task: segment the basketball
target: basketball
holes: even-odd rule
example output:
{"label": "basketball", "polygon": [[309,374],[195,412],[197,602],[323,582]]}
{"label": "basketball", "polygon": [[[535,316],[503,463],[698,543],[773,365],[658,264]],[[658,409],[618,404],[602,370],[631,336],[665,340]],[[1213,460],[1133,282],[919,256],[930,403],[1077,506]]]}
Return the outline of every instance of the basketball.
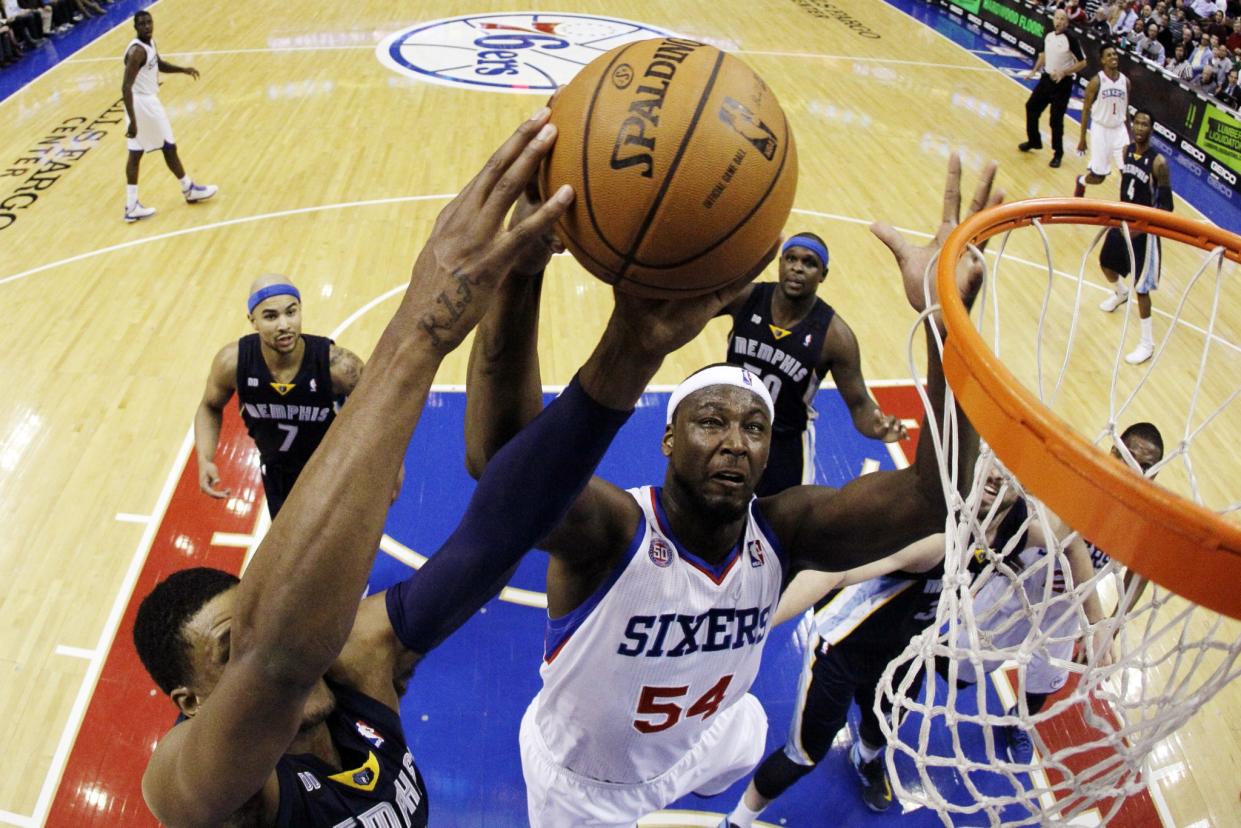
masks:
{"label": "basketball", "polygon": [[742,61],[704,43],[668,37],[625,44],[595,59],[553,97],[551,121],[559,128],[556,144],[540,171],[540,190],[545,196],[568,182],[577,196],[557,227],[558,235],[582,266],[602,280],[632,294],[666,298],[691,297],[716,290],[751,270],[778,239],[793,204],[797,178],[797,157],[791,129],[771,88]]}

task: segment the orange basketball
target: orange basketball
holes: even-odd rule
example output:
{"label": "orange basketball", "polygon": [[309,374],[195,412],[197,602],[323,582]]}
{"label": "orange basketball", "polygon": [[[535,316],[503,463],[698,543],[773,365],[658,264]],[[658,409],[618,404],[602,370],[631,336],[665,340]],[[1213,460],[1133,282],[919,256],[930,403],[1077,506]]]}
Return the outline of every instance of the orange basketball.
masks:
{"label": "orange basketball", "polygon": [[689,297],[713,291],[752,269],[778,238],[794,201],[798,162],[791,129],[773,92],[745,63],[707,44],[671,37],[625,44],[595,59],[554,96],[551,119],[560,134],[541,170],[539,185],[544,196],[569,182],[577,196],[556,230],[576,259],[595,276],[628,292],[653,297]]}

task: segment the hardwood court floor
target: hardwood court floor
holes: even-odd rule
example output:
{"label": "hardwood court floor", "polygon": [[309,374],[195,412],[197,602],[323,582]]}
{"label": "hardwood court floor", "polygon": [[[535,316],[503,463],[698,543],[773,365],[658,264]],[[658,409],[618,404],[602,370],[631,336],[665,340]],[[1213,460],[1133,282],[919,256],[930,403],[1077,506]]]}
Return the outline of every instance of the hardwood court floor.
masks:
{"label": "hardwood court floor", "polygon": [[[290,274],[304,291],[306,330],[327,333],[359,313],[341,344],[367,356],[437,212],[540,98],[423,83],[394,73],[375,58],[375,45],[389,32],[463,13],[460,4],[438,0],[406,9],[370,0],[331,6],[300,1],[220,7],[197,0],[164,0],[152,8],[161,54],[202,70],[202,80],[167,75],[161,92],[190,175],[222,188],[216,200],[186,206],[157,153],[143,161],[141,198],[160,213],[136,226],[122,223],[124,142],[118,107],[122,52],[132,33],[127,21],[0,104],[0,162],[0,196],[9,197],[33,177],[44,180],[6,207],[16,218],[0,231],[0,353],[0,583],[0,824],[38,825],[45,816],[140,559],[135,557],[188,431],[211,357],[222,344],[247,331],[243,303],[249,282],[264,271]],[[1012,198],[1069,193],[1077,164],[1050,171],[1042,158],[1018,154],[1025,90],[1006,76],[893,6],[873,0],[683,0],[668,4],[612,1],[554,3],[555,9],[636,20],[735,50],[773,86],[796,131],[801,161],[800,187],[790,230],[813,230],[829,240],[833,267],[823,294],[856,329],[868,379],[907,378],[906,339],[911,320],[888,253],[865,229],[876,218],[920,232],[935,227],[947,153],[961,149],[969,186],[987,158],[1001,160],[1000,182]],[[1169,825],[1234,824],[1241,818],[1236,780],[1241,761],[1241,691],[1232,686],[1167,743],[1152,761]],[[545,382],[566,383],[597,338],[609,311],[609,293],[566,258],[553,264],[540,340]],[[1083,430],[1097,430],[1122,320],[1097,314],[1098,289],[1086,291],[1078,357],[1059,406]],[[1152,417],[1175,443],[1198,370],[1198,347],[1178,341],[1128,418]],[[1223,487],[1236,479],[1238,418],[1232,410],[1203,437],[1204,453],[1195,458],[1208,503],[1237,499]],[[727,325],[718,323],[667,362],[655,382],[670,383],[720,355]],[[1241,368],[1235,348],[1215,348],[1205,395],[1218,401],[1233,393]],[[1196,264],[1187,253],[1169,251],[1157,308],[1173,308]],[[1233,269],[1215,333],[1241,343],[1241,304]],[[1059,233],[1057,266],[1075,273],[1090,233]],[[1013,319],[1035,316],[1038,291],[1014,290]],[[464,382],[466,349],[445,362],[439,382]],[[38,174],[48,145],[69,149],[52,173]],[[1014,241],[1013,253],[1040,262],[1039,245],[1030,237]],[[525,11],[525,6],[480,0],[467,11]],[[1189,298],[1194,322],[1206,320],[1210,295]],[[1181,488],[1185,475],[1173,467],[1160,482]],[[1023,364],[1029,339],[1005,351]],[[1137,374],[1121,365],[1122,387]]]}

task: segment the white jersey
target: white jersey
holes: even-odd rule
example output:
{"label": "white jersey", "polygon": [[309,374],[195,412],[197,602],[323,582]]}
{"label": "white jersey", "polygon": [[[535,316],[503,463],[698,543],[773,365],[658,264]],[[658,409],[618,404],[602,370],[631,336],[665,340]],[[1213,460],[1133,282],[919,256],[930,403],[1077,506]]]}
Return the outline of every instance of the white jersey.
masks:
{"label": "white jersey", "polygon": [[643,517],[623,561],[594,595],[565,617],[548,621],[536,724],[552,760],[578,775],[609,783],[640,784],[656,778],[684,758],[718,714],[743,698],[756,676],[771,617],[779,600],[783,577],[782,552],[752,498],[743,539],[719,565],[712,566],[684,548],[672,537],[655,486],[628,490],[641,507]]}
{"label": "white jersey", "polygon": [[135,37],[127,46],[123,57],[127,60],[130,52],[135,46],[141,47],[146,53],[146,59],[142,67],[138,72],[133,85],[133,94],[158,96],[158,59],[154,41],[148,45]]}
{"label": "white jersey", "polygon": [[1127,117],[1129,84],[1128,78],[1120,73],[1115,80],[1110,79],[1105,72],[1100,71],[1097,76],[1099,83],[1097,94],[1091,109],[1091,125],[1113,128],[1123,126]]}

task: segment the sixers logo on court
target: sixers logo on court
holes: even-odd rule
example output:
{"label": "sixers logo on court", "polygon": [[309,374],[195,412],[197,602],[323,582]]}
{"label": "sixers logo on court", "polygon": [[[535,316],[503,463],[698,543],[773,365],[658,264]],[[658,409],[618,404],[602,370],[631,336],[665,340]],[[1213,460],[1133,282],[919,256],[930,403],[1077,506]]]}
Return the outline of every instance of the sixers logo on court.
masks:
{"label": "sixers logo on court", "polygon": [[[481,90],[548,95],[573,78],[581,68],[602,54],[622,44],[671,34],[658,28],[626,20],[592,15],[525,12],[469,15],[423,23],[388,36],[377,46],[377,58],[393,71],[427,82]],[[612,81],[624,82],[623,75]]]}
{"label": "sixers logo on court", "polygon": [[653,538],[649,546],[648,554],[652,562],[656,565],[662,568],[670,566],[672,559],[670,546],[659,538]]}

